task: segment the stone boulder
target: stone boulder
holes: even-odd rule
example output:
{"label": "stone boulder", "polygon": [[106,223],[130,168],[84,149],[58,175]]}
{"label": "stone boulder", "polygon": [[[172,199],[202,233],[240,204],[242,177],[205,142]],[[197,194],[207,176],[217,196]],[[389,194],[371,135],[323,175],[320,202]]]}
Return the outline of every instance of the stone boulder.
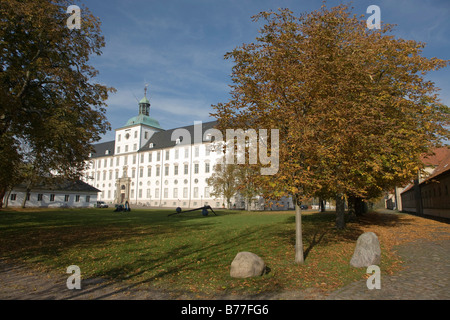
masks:
{"label": "stone boulder", "polygon": [[249,252],[239,252],[231,263],[230,276],[236,278],[244,278],[260,276],[264,274],[266,267],[264,262],[262,258],[253,253]]}
{"label": "stone boulder", "polygon": [[381,251],[380,244],[378,238],[375,233],[371,232],[366,232],[361,234],[357,240],[355,250],[350,262],[350,265],[354,267],[367,267],[371,265],[379,265],[381,258]]}

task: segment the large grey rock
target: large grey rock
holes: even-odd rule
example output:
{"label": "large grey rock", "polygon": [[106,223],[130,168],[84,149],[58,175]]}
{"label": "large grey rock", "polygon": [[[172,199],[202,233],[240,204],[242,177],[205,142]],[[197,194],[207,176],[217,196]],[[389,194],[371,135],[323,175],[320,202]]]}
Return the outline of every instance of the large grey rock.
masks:
{"label": "large grey rock", "polygon": [[371,265],[379,265],[381,258],[381,251],[380,244],[378,238],[375,233],[371,232],[365,232],[359,236],[356,245],[354,253],[351,259],[350,264],[354,267],[367,267]]}
{"label": "large grey rock", "polygon": [[230,276],[236,278],[244,278],[260,276],[264,274],[266,267],[264,262],[262,258],[253,253],[249,252],[239,252],[234,259],[231,264],[230,272]]}

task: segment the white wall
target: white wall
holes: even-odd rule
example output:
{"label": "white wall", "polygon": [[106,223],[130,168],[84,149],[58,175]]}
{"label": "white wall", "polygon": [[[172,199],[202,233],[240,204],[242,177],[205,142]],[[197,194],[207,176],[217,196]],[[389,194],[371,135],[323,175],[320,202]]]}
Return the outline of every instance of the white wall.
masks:
{"label": "white wall", "polygon": [[[95,193],[78,192],[78,193],[63,191],[53,191],[44,190],[40,191],[34,191],[30,192],[30,198],[26,202],[26,207],[70,207],[81,208],[94,207],[97,201],[97,194]],[[21,190],[13,190],[9,196],[8,202],[8,206],[13,207],[21,207],[25,196],[25,191]],[[38,195],[42,193],[42,201],[38,201]],[[69,197],[68,201],[65,201],[65,196],[68,195]],[[51,197],[52,193],[55,196],[52,202]],[[86,202],[86,197],[89,196],[89,202]],[[14,196],[12,195],[16,195],[14,200],[10,199]],[[77,196],[79,196],[79,201],[76,201]],[[6,195],[3,202],[6,203]]]}

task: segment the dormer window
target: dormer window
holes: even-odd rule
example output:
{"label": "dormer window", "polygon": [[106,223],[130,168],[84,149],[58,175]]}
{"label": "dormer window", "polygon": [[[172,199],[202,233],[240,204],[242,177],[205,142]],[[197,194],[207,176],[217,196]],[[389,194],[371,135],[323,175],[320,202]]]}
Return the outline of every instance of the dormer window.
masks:
{"label": "dormer window", "polygon": [[109,150],[106,150],[105,153],[105,155],[109,155]]}
{"label": "dormer window", "polygon": [[181,140],[179,138],[177,139],[176,140],[176,145],[180,144]]}
{"label": "dormer window", "polygon": [[151,150],[154,146],[154,144],[152,143],[151,144],[150,142],[149,147]]}

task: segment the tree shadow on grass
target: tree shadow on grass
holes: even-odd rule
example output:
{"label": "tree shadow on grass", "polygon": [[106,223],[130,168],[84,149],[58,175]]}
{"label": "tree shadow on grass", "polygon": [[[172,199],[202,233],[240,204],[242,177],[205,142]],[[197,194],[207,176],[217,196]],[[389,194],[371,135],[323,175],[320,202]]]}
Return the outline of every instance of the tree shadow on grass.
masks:
{"label": "tree shadow on grass", "polygon": [[[386,214],[375,212],[371,212],[357,217],[350,222],[346,214],[346,228],[342,230],[335,229],[336,212],[332,211],[322,213],[315,213],[302,215],[302,230],[303,242],[306,247],[304,251],[304,258],[306,259],[313,249],[319,245],[326,246],[342,242],[356,242],[359,236],[370,226],[378,226],[390,228],[394,228],[412,224],[415,220],[406,216],[395,214]],[[272,236],[278,238],[279,240],[292,246],[295,246],[295,216],[290,216],[282,223],[293,227],[289,228],[283,228],[283,232],[278,230],[272,233]]]}

